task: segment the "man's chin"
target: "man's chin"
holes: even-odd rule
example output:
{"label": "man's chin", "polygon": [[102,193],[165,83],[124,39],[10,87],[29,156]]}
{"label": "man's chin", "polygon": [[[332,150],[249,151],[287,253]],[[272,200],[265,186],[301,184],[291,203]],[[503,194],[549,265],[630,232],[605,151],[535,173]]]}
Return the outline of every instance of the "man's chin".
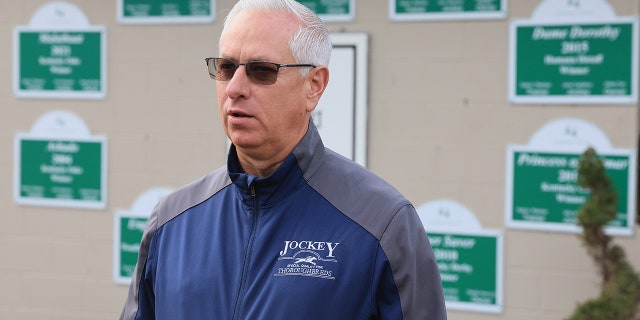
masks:
{"label": "man's chin", "polygon": [[235,137],[235,138],[232,136],[231,140],[234,145],[238,148],[245,149],[254,149],[259,147],[264,144],[262,144],[253,139],[248,139],[245,137]]}

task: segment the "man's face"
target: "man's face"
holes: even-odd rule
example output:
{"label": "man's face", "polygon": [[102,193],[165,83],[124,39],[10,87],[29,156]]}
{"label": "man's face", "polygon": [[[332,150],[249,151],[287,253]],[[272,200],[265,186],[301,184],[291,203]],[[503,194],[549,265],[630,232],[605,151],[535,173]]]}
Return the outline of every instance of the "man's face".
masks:
{"label": "man's face", "polygon": [[[232,79],[228,81],[216,81],[216,86],[221,118],[224,130],[241,153],[254,157],[263,157],[267,160],[285,150],[290,151],[304,134],[307,128],[309,115],[315,106],[311,106],[306,98],[308,85],[299,72],[299,68],[281,68],[275,83],[270,85],[255,84],[247,77],[245,66],[239,66]],[[281,64],[296,63],[289,49],[288,43],[294,33],[300,28],[295,16],[279,13],[266,13],[262,11],[246,11],[238,14],[227,29],[220,45],[220,57],[226,58],[242,63],[255,60],[261,60]]]}

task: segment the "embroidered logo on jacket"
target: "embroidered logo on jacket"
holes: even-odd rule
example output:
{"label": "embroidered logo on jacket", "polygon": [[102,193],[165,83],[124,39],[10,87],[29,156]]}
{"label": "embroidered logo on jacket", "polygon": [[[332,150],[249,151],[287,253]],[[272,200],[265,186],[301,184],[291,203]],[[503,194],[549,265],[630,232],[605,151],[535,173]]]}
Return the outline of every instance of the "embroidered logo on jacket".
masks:
{"label": "embroidered logo on jacket", "polygon": [[329,242],[305,241],[298,241],[288,240],[284,242],[284,248],[280,251],[275,276],[303,276],[314,277],[332,280],[335,279],[334,264],[338,262],[335,256],[335,251],[339,243]]}

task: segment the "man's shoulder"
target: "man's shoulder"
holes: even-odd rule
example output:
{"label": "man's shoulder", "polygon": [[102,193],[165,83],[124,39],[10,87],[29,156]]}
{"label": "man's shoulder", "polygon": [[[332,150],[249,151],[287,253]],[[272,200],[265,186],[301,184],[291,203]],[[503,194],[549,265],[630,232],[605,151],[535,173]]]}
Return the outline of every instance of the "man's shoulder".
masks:
{"label": "man's shoulder", "polygon": [[155,210],[158,215],[158,226],[162,225],[188,209],[193,207],[205,201],[230,184],[230,180],[225,166],[217,169],[204,176],[177,189],[160,200]]}
{"label": "man's shoulder", "polygon": [[378,175],[356,163],[333,152],[328,151],[322,165],[309,181],[309,185],[319,193],[341,212],[373,234],[376,238],[380,239],[386,227],[398,212],[411,204],[397,189]]}
{"label": "man's shoulder", "polygon": [[320,171],[322,175],[326,175],[332,177],[332,181],[348,179],[350,183],[348,185],[355,189],[355,192],[360,194],[365,193],[370,196],[375,195],[383,197],[387,201],[406,201],[403,195],[392,185],[384,179],[369,169],[349,159],[329,150],[327,153],[326,164]]}

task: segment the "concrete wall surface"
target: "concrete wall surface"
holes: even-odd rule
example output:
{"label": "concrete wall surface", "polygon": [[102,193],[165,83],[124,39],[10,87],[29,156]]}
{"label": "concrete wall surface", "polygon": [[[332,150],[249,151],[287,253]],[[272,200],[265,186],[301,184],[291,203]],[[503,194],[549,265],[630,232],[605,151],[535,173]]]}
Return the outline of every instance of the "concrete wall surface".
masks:
{"label": "concrete wall surface", "polygon": [[[226,163],[226,138],[220,126],[214,82],[207,73],[203,58],[217,55],[217,42],[224,16],[233,4],[233,0],[217,0],[214,23],[196,24],[127,25],[117,23],[116,0],[68,0],[83,11],[92,25],[104,25],[107,36],[107,93],[104,99],[47,99],[17,98],[13,91],[13,29],[28,24],[33,14],[48,0],[0,1],[0,319],[43,320],[115,319],[120,311],[129,287],[113,282],[113,213],[131,207],[137,196],[151,187],[177,188]],[[388,0],[357,0],[355,21],[328,24],[333,32],[363,32],[369,35],[368,167],[394,185],[416,205],[443,198],[452,199],[472,209],[485,228],[504,230],[504,310],[498,314],[450,310],[450,320],[559,320],[571,314],[577,303],[598,295],[599,285],[595,267],[575,234],[509,229],[505,224],[505,151],[508,144],[524,145],[538,128],[557,118],[579,118],[594,124],[607,134],[614,147],[636,149],[638,138],[638,104],[573,105],[511,104],[508,100],[509,21],[529,18],[540,1],[509,0],[505,19],[397,22],[390,21]],[[35,120],[52,110],[67,110],[81,117],[94,135],[105,135],[108,140],[108,201],[105,209],[98,210],[20,205],[13,200],[14,136],[29,131]],[[614,238],[625,247],[633,265],[640,271],[638,228],[631,237]],[[639,0],[609,0],[618,16],[637,16],[640,11]]]}

